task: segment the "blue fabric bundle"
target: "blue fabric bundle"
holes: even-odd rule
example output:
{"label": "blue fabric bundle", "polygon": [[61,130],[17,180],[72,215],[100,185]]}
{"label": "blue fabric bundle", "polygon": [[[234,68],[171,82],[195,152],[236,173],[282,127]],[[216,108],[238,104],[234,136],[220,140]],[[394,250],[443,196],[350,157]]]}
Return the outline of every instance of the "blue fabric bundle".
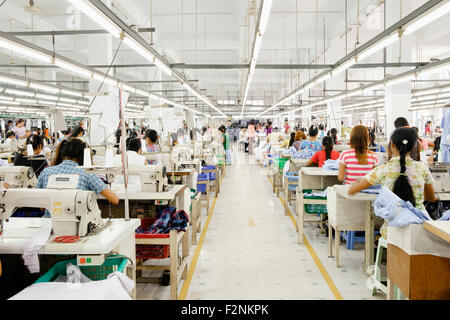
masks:
{"label": "blue fabric bundle", "polygon": [[430,220],[427,214],[414,207],[410,202],[406,202],[401,199],[386,187],[382,187],[378,197],[373,204],[375,214],[380,217],[388,221],[388,226],[401,227],[411,224],[420,224],[426,220]]}
{"label": "blue fabric bundle", "polygon": [[141,227],[137,228],[135,233],[150,234],[166,234],[173,230],[182,231],[186,231],[187,225],[189,218],[184,210],[178,210],[177,212],[175,207],[167,207],[161,212],[154,223],[146,231]]}
{"label": "blue fabric bundle", "polygon": [[438,221],[450,221],[450,210],[448,210],[444,212],[441,218],[438,219]]}
{"label": "blue fabric bundle", "polygon": [[339,160],[335,160],[329,159],[325,161],[323,167],[321,167],[325,170],[338,170],[339,168]]}
{"label": "blue fabric bundle", "polygon": [[314,153],[314,151],[310,149],[303,149],[305,150],[297,151],[293,152],[291,158],[296,159],[309,159],[313,157]]}
{"label": "blue fabric bundle", "polygon": [[374,194],[379,194],[381,190],[381,185],[372,185],[367,188],[361,191],[361,192],[365,193]]}

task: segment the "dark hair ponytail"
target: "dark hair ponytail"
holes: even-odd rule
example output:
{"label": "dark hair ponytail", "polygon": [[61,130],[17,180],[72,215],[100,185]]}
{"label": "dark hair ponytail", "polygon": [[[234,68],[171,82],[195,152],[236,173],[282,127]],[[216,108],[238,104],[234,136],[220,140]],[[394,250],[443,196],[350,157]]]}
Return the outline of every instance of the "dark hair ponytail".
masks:
{"label": "dark hair ponytail", "polygon": [[325,136],[322,140],[322,144],[324,148],[326,155],[326,160],[330,159],[331,157],[331,153],[333,149],[333,141],[332,137],[328,136]]}
{"label": "dark hair ponytail", "polygon": [[397,128],[393,133],[391,137],[391,141],[396,147],[399,151],[400,155],[400,175],[395,182],[394,186],[392,191],[400,198],[405,201],[409,201],[414,207],[416,204],[415,198],[410,184],[406,175],[406,155],[412,150],[416,143],[418,138],[417,134],[415,130],[410,128]]}
{"label": "dark hair ponytail", "polygon": [[336,128],[332,128],[330,131],[330,134],[333,140],[333,144],[336,144],[338,139],[337,136],[338,131],[337,130]]}
{"label": "dark hair ponytail", "polygon": [[296,133],[295,132],[291,132],[290,135],[289,147],[291,147],[293,144],[295,140]]}
{"label": "dark hair ponytail", "polygon": [[31,144],[34,151],[35,150],[39,148],[39,147],[43,148],[43,139],[42,137],[35,134],[31,134],[26,140],[26,145]]}
{"label": "dark hair ponytail", "polygon": [[318,135],[318,129],[315,125],[311,125],[308,131],[309,136],[314,137]]}

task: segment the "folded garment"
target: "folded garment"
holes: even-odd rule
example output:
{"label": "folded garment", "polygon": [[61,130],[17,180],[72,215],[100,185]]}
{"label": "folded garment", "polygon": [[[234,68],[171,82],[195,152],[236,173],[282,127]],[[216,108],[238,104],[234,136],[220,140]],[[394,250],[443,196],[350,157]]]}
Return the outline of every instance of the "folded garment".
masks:
{"label": "folded garment", "polygon": [[389,226],[402,227],[411,224],[421,224],[425,220],[430,220],[427,214],[412,206],[412,204],[401,199],[386,187],[382,187],[378,197],[373,203],[375,215],[381,217],[387,221]]}
{"label": "folded garment", "polygon": [[369,187],[361,191],[361,192],[365,193],[374,194],[379,194],[381,190],[381,185],[373,185]]}
{"label": "folded garment", "polygon": [[314,153],[315,152],[310,149],[303,149],[305,150],[297,151],[293,152],[291,158],[296,159],[309,159],[313,157]]}
{"label": "folded garment", "polygon": [[187,226],[189,219],[185,211],[183,210],[179,210],[177,211],[175,207],[166,207],[158,216],[154,223],[146,230],[141,227],[138,227],[135,232],[138,234],[165,234],[170,233],[171,230],[186,231]]}
{"label": "folded garment", "polygon": [[322,197],[326,198],[327,196],[327,189],[323,190],[325,191],[314,191],[310,193],[303,193],[304,196],[317,197]]}
{"label": "folded garment", "polygon": [[322,168],[326,170],[338,170],[339,168],[339,160],[335,160],[329,159],[325,161],[323,166]]}
{"label": "folded garment", "polygon": [[438,221],[450,221],[450,210],[448,210],[444,212],[441,218],[438,219]]}

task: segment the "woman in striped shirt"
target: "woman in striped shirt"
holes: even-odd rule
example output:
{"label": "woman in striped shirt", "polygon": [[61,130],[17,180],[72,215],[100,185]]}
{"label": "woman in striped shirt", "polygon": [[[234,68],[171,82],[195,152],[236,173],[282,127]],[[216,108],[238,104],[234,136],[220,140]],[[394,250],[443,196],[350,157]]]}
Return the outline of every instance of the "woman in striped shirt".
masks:
{"label": "woman in striped shirt", "polygon": [[350,134],[350,141],[351,149],[342,152],[339,158],[340,165],[339,170],[338,179],[346,184],[351,184],[363,177],[370,171],[379,164],[376,154],[368,149],[369,143],[369,132],[367,128],[361,125],[357,125],[352,130]]}

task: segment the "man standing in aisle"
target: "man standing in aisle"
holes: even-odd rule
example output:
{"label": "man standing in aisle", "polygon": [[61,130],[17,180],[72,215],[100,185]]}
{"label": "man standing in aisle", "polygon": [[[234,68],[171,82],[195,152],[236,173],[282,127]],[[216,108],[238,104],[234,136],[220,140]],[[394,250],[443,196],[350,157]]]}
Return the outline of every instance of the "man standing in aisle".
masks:
{"label": "man standing in aisle", "polygon": [[442,153],[443,162],[450,163],[450,99],[448,99],[444,108],[443,115],[441,123],[442,132],[440,148]]}

